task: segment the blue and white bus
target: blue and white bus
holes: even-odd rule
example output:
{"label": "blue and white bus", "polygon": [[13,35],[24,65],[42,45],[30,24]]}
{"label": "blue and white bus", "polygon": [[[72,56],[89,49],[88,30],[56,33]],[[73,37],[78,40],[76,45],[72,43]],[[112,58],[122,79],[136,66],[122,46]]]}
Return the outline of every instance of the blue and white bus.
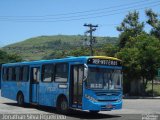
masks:
{"label": "blue and white bus", "polygon": [[17,101],[18,105],[22,106],[26,103],[48,106],[52,106],[62,113],[67,113],[70,109],[74,109],[87,110],[91,112],[107,111],[114,110],[122,108],[122,69],[121,60],[112,57],[100,56],[83,56],[79,57],[70,57],[61,59],[45,60],[26,62],[10,63],[2,65],[1,80],[1,93],[2,97],[3,97]]}

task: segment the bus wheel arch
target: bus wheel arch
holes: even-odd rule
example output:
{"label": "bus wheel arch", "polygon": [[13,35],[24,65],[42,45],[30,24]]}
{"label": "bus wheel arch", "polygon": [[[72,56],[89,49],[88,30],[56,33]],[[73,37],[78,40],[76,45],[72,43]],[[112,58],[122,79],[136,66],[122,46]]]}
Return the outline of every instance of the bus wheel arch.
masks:
{"label": "bus wheel arch", "polygon": [[56,107],[57,111],[63,114],[68,114],[69,112],[69,106],[67,98],[64,94],[60,94],[57,98]]}
{"label": "bus wheel arch", "polygon": [[24,96],[22,92],[23,91],[19,91],[17,94],[17,97],[16,97],[18,105],[21,106],[25,105],[24,104]]}

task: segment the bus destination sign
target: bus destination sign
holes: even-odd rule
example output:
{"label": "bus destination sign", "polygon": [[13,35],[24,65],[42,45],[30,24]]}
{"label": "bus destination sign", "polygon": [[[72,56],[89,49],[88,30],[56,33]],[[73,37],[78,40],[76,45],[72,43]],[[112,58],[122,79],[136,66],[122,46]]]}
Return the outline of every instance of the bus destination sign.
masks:
{"label": "bus destination sign", "polygon": [[95,58],[91,58],[87,60],[89,61],[86,63],[90,64],[99,65],[114,66],[121,66],[121,61],[114,60],[106,59],[99,59]]}

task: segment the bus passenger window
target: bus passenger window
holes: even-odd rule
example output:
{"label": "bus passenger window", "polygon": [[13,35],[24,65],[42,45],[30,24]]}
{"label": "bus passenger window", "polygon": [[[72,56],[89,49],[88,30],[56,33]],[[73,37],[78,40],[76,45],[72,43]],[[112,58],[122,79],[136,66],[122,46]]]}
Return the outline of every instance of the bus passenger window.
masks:
{"label": "bus passenger window", "polygon": [[29,76],[29,72],[27,71],[29,71],[29,67],[27,66],[23,66],[22,68],[22,72],[21,77],[22,81],[28,81]]}
{"label": "bus passenger window", "polygon": [[9,72],[8,80],[11,81],[15,81],[16,80],[15,77],[15,68],[11,67],[10,67],[8,72]]}
{"label": "bus passenger window", "polygon": [[16,67],[15,70],[15,75],[16,81],[19,81],[20,79],[20,67]]}
{"label": "bus passenger window", "polygon": [[31,78],[32,82],[33,83],[39,83],[40,70],[39,68],[33,68],[32,71],[32,80]]}
{"label": "bus passenger window", "polygon": [[55,81],[58,82],[67,82],[68,74],[68,64],[66,63],[58,63],[60,64],[56,64],[55,71]]}
{"label": "bus passenger window", "polygon": [[3,69],[3,81],[7,81],[8,79],[8,69],[9,68],[5,67]]}
{"label": "bus passenger window", "polygon": [[42,70],[42,81],[45,82],[52,82],[53,78],[54,70],[54,65],[52,64],[45,64],[47,65],[43,65]]}

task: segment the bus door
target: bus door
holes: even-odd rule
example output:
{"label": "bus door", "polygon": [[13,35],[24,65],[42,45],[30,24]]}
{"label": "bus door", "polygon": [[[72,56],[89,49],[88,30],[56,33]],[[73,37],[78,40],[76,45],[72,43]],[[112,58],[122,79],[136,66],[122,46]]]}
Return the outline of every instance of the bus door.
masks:
{"label": "bus door", "polygon": [[37,88],[39,88],[40,74],[40,67],[31,67],[30,76],[30,102],[33,103],[38,103],[38,95],[39,89]]}
{"label": "bus door", "polygon": [[71,67],[71,71],[70,76],[71,74],[70,93],[70,101],[71,107],[76,108],[82,108],[82,102],[83,88],[82,90],[83,86],[83,65],[72,65]]}

